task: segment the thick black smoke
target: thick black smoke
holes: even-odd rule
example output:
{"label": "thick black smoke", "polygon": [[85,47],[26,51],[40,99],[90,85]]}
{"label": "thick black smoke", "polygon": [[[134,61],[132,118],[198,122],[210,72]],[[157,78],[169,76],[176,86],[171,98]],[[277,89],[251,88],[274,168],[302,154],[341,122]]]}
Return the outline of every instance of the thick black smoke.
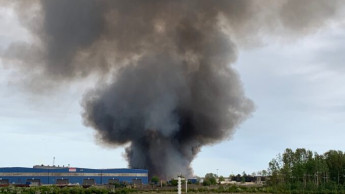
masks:
{"label": "thick black smoke", "polygon": [[236,74],[225,66],[213,66],[206,61],[201,63],[197,70],[190,71],[183,60],[165,53],[157,53],[156,55],[143,57],[134,65],[130,65],[120,69],[115,82],[104,88],[86,95],[84,116],[89,124],[98,129],[102,139],[109,143],[121,144],[132,143],[126,150],[130,166],[136,168],[149,168],[152,174],[164,176],[172,176],[182,172],[191,175],[190,163],[203,145],[214,143],[227,137],[234,127],[247,117],[252,109],[252,104],[245,98]]}
{"label": "thick black smoke", "polygon": [[128,145],[126,152],[130,168],[148,168],[151,174],[167,178],[181,173],[188,176],[192,174],[191,162],[202,146],[216,143],[229,137],[233,131],[253,111],[253,103],[245,97],[238,75],[230,66],[236,59],[236,44],[246,44],[269,32],[273,34],[302,34],[314,31],[335,16],[341,1],[305,0],[258,1],[252,0],[118,0],[111,1],[101,0],[75,0],[37,1],[33,0],[8,3],[16,9],[23,25],[29,29],[34,37],[32,43],[14,43],[6,50],[0,53],[2,60],[20,64],[24,69],[35,69],[31,76],[33,80],[51,80],[47,83],[62,83],[91,75],[106,76],[111,79],[99,84],[97,88],[84,95],[83,105],[85,109],[83,116],[86,124],[93,127],[105,143],[119,145]]}

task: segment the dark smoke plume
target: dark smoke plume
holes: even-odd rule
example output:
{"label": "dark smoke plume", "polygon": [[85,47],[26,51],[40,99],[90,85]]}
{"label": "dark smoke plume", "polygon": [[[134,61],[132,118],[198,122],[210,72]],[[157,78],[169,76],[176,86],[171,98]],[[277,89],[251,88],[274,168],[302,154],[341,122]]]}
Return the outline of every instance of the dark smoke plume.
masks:
{"label": "dark smoke plume", "polygon": [[91,75],[106,76],[111,79],[98,85],[97,89],[88,92],[84,97],[83,103],[84,111],[83,116],[86,124],[93,127],[105,143],[117,145],[129,145],[125,150],[131,168],[148,168],[151,174],[167,178],[182,173],[188,176],[192,175],[191,162],[202,146],[216,143],[229,137],[233,131],[253,111],[253,103],[245,97],[238,75],[230,66],[236,59],[237,49],[236,44],[248,44],[265,34],[303,34],[313,32],[336,16],[341,1],[305,0],[269,0],[265,1],[245,0],[118,0],[111,1],[101,0],[72,0],[32,1],[15,1],[8,4],[16,9],[23,25],[27,27],[34,37],[32,43],[15,43],[1,53],[2,60],[20,64],[25,69],[33,69],[32,79],[40,80],[44,78],[52,83],[62,83]]}

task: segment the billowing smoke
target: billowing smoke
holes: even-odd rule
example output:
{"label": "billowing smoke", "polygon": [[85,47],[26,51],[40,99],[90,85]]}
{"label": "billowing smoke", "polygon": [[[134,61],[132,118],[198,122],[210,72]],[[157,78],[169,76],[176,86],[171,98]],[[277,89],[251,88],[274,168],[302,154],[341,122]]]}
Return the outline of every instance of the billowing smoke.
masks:
{"label": "billowing smoke", "polygon": [[306,0],[269,0],[265,1],[247,0],[118,0],[111,1],[101,0],[77,0],[33,1],[7,2],[16,9],[23,25],[29,29],[33,36],[33,43],[15,43],[0,54],[3,60],[19,64],[25,69],[32,69],[31,80],[48,80],[43,85],[40,81],[39,87],[45,87],[52,83],[64,83],[92,75],[106,78],[93,90],[85,93],[82,105],[84,109],[83,117],[86,125],[94,127],[103,143],[117,145],[127,145],[126,154],[130,168],[148,168],[151,175],[158,175],[164,178],[172,177],[180,173],[189,176],[193,173],[190,164],[202,146],[216,143],[228,138],[237,126],[249,116],[253,109],[253,103],[245,97],[238,75],[230,65],[236,60],[237,52],[236,44],[249,46],[253,41],[258,42],[260,36],[268,33],[275,34],[303,34],[312,32],[335,17],[342,1]]}
{"label": "billowing smoke", "polygon": [[84,116],[88,123],[98,130],[103,140],[110,143],[121,144],[132,143],[126,150],[130,166],[136,168],[149,168],[151,173],[163,176],[171,176],[186,172],[190,175],[191,171],[189,166],[192,160],[199,151],[202,145],[214,143],[227,137],[234,127],[247,117],[252,109],[252,104],[243,95],[237,75],[224,64],[214,64],[208,59],[201,59],[199,66],[194,70],[189,70],[187,65],[183,58],[170,55],[167,51],[143,57],[135,63],[138,65],[130,65],[120,69],[115,81],[107,87],[92,92],[86,96],[84,105],[86,110]]}

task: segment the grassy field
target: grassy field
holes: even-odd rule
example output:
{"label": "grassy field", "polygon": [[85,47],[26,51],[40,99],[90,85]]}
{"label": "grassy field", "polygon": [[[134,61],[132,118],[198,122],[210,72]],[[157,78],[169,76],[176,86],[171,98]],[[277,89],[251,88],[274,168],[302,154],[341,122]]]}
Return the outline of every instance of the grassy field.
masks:
{"label": "grassy field", "polygon": [[[170,194],[177,193],[176,187],[162,187],[164,188],[148,186],[137,188],[110,188],[106,186],[98,186],[86,188],[81,187],[77,186],[73,187],[64,187],[48,186],[26,187],[19,187],[9,186],[7,187],[0,187],[0,193],[27,194],[70,194],[103,194],[120,193],[118,194],[135,193],[145,194],[152,193],[161,193]],[[279,188],[275,187],[264,186],[250,186],[228,185],[216,185],[210,186],[194,185],[194,187],[189,189],[188,192],[189,194],[200,193],[198,194],[205,193],[291,193],[297,193],[295,194],[304,193],[345,193],[344,190],[331,190],[327,189],[311,190],[295,190]],[[184,188],[182,193],[186,193],[185,192]]]}
{"label": "grassy field", "polygon": [[[89,194],[98,193],[157,193],[166,193],[168,194],[177,193],[176,187],[162,187],[164,188],[156,187],[156,188],[149,186],[138,188],[108,188],[104,186],[91,187],[87,188],[79,187],[64,187],[48,186],[26,187],[16,187],[11,186],[5,187],[0,188],[0,193],[20,193],[37,194],[60,193],[77,193]],[[188,190],[188,193],[255,193],[266,193],[270,191],[268,191],[261,187],[260,188],[250,187],[226,186],[200,186],[195,187]],[[185,190],[182,191],[185,193]]]}

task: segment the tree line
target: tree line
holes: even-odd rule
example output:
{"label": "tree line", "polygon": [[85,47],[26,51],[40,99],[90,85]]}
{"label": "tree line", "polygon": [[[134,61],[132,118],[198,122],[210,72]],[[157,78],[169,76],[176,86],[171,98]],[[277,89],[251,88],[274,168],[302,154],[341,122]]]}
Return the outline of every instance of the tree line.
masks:
{"label": "tree line", "polygon": [[318,190],[322,189],[333,190],[345,190],[345,154],[341,151],[331,150],[321,155],[315,152],[301,148],[294,150],[287,148],[283,154],[280,154],[269,162],[268,174],[269,176],[267,182],[268,185],[281,188],[285,190]]}

